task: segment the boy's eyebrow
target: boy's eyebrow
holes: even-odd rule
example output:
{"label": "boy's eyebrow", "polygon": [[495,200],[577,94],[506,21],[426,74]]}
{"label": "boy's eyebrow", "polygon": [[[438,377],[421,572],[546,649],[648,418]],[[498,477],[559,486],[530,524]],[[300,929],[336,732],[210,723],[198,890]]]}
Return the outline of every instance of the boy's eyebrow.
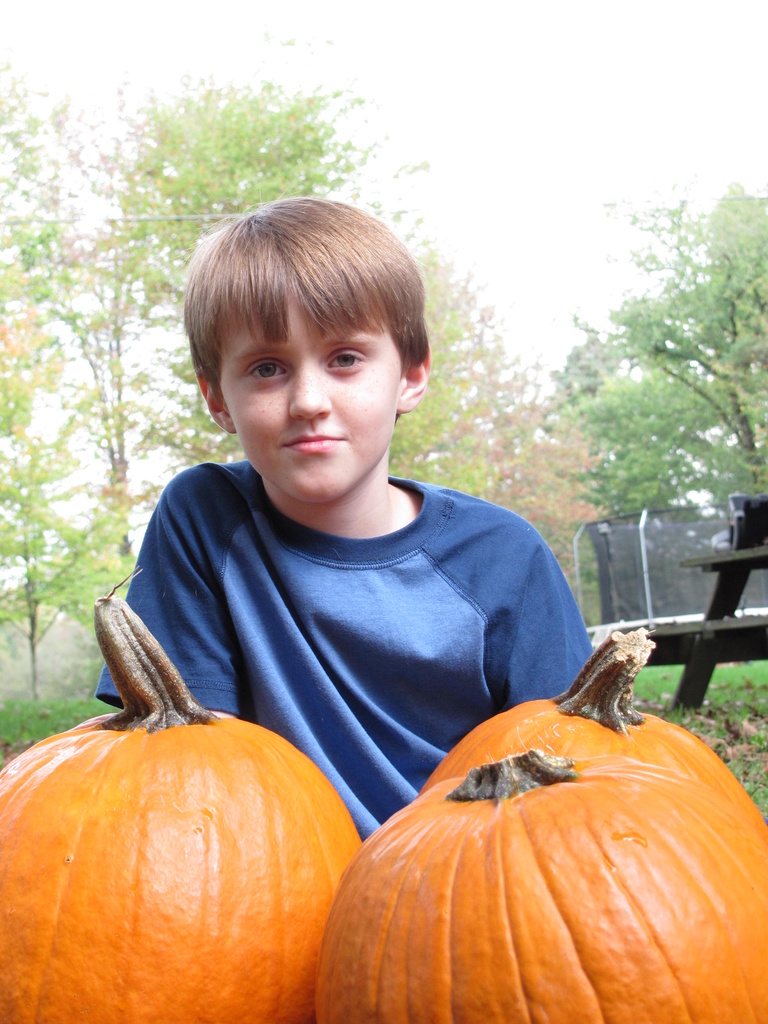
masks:
{"label": "boy's eyebrow", "polygon": [[229,356],[237,358],[250,358],[255,355],[271,350],[277,344],[283,343],[288,339],[280,339],[277,341],[267,340],[262,337],[257,336],[247,333],[243,333],[230,341],[229,346]]}
{"label": "boy's eyebrow", "polygon": [[360,340],[361,341],[370,340],[374,340],[379,337],[381,333],[388,333],[388,328],[383,327],[379,327],[375,325],[356,327],[341,326],[329,328],[323,335],[325,341],[332,341],[336,340],[340,342]]}
{"label": "boy's eyebrow", "polygon": [[[288,336],[267,338],[260,332],[244,329],[237,332],[231,342],[230,354],[236,357],[243,358],[271,350],[286,344],[289,340]],[[376,325],[355,327],[339,325],[330,328],[319,336],[322,343],[328,345],[347,345],[373,343],[381,333],[388,332],[388,328],[380,328]]]}
{"label": "boy's eyebrow", "polygon": [[375,340],[375,332],[361,331],[343,331],[338,333],[330,332],[324,336],[323,340],[327,343],[332,344],[352,344],[370,342]]}

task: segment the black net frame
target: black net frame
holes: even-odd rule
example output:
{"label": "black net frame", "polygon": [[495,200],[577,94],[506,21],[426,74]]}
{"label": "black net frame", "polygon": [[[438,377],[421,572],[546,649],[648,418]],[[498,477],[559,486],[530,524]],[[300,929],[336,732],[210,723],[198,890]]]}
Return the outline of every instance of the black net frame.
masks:
{"label": "black net frame", "polygon": [[[705,614],[715,583],[715,574],[704,573],[698,568],[681,568],[680,561],[710,554],[719,546],[730,546],[734,538],[731,505],[714,504],[709,506],[689,506],[622,515],[583,524],[574,541],[579,604],[588,626],[611,623],[652,621]],[[741,609],[768,608],[768,570],[752,572],[740,604]],[[591,557],[584,558],[583,539],[585,533],[591,542]]]}

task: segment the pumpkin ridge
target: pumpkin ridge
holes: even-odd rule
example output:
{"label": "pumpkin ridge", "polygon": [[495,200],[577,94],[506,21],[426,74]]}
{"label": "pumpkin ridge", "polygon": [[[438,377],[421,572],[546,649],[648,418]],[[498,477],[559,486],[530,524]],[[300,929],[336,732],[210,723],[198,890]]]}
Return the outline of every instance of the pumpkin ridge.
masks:
{"label": "pumpkin ridge", "polygon": [[[564,933],[568,936],[570,946],[577,961],[585,983],[588,987],[600,1019],[593,1022],[582,1019],[579,1024],[605,1024],[597,991],[590,975],[586,970],[583,958],[579,951],[574,935],[551,884],[553,873],[550,869],[549,858],[540,858],[536,843],[533,842],[527,806],[525,801],[520,801],[518,808],[519,819],[526,838],[532,859],[536,866],[549,897],[552,908],[556,912]],[[546,816],[558,826],[557,819],[553,819],[552,814]]]}
{"label": "pumpkin ridge", "polygon": [[[227,816],[218,809],[215,796],[211,798],[210,789],[215,788],[215,781],[231,768],[232,760],[230,752],[233,743],[228,743],[226,756],[219,745],[208,743],[210,729],[219,726],[215,722],[210,724],[193,724],[186,727],[187,756],[193,763],[204,762],[206,771],[205,779],[210,792],[202,793],[194,801],[205,821],[200,832],[203,838],[201,858],[205,873],[197,918],[208,935],[215,933],[219,938],[228,925],[222,925],[213,908],[212,886],[208,884],[209,875],[215,871],[211,863],[216,851],[222,848],[222,833],[232,832]],[[242,911],[240,907],[230,907],[228,921],[230,926],[234,925],[235,914]],[[152,738],[147,735],[147,743]],[[142,837],[141,848],[145,844]]]}
{"label": "pumpkin ridge", "polygon": [[[611,872],[613,884],[624,896],[628,905],[632,908],[635,921],[641,925],[650,942],[657,951],[659,960],[664,965],[677,991],[688,1018],[688,1024],[695,1024],[680,982],[663,948],[659,943],[658,938],[646,916],[631,887],[626,884],[619,871]],[[613,866],[609,854],[589,818],[589,808],[585,808],[587,812],[582,820],[582,824],[586,832],[593,841],[595,848],[600,851],[605,861]],[[583,803],[581,793],[575,795],[577,802]],[[587,787],[590,780],[586,780]]]}
{"label": "pumpkin ridge", "polygon": [[[715,859],[719,860],[724,857],[733,861],[735,866],[747,885],[750,885],[750,876],[745,870],[742,857],[734,857],[732,844],[726,840],[726,836],[721,830],[712,828],[709,817],[701,811],[701,805],[697,804],[692,810],[695,816],[698,826],[707,832],[710,838],[707,845],[710,850],[715,841],[720,852]],[[661,839],[668,843],[668,838],[665,834]],[[768,902],[765,903],[766,914],[768,915]],[[766,859],[766,868],[768,871],[768,859]],[[699,785],[706,786],[705,782]]]}
{"label": "pumpkin ridge", "polygon": [[[675,840],[677,824],[672,824],[678,799],[674,791],[677,782],[674,769],[656,766],[655,771],[657,778],[664,779],[663,799],[667,806],[664,827],[649,829],[646,821],[646,840],[664,848],[664,862],[676,861],[680,872],[685,874],[683,892],[697,892],[711,909],[706,929],[711,930],[713,921],[726,941],[719,944],[720,951],[725,946],[730,952],[729,978],[733,976],[732,968],[735,964],[741,980],[741,994],[753,1011],[753,1024],[761,1024],[754,1014],[750,989],[743,971],[742,963],[725,922],[719,913],[712,888],[704,883],[710,878],[707,871],[691,872],[685,850],[680,850]],[[747,888],[753,887],[741,857],[734,857],[732,848],[722,830],[712,828],[709,817],[702,809],[709,805],[705,799],[707,784],[693,781],[693,789],[688,791],[687,810],[694,815],[698,826],[707,833],[709,841],[703,845],[710,852],[712,864],[725,862],[729,864],[731,872],[729,877],[733,879],[733,870],[737,869]],[[658,936],[641,905],[632,897],[632,906],[639,909],[639,917],[653,942],[674,981],[691,1024],[695,1024],[699,1018],[691,1009],[669,951],[659,942]],[[599,775],[584,780],[585,785],[598,784]],[[701,799],[690,800],[692,791],[697,789]],[[740,1015],[737,1024],[748,1024]],[[604,852],[604,846],[598,841],[599,849]],[[698,899],[696,904],[701,905],[702,899]]]}
{"label": "pumpkin ridge", "polygon": [[[398,907],[401,906],[400,917],[406,912],[402,909],[402,904],[409,894],[407,890],[408,883],[415,864],[420,875],[416,893],[420,892],[424,871],[424,867],[440,849],[442,836],[433,834],[438,830],[433,828],[427,835],[421,832],[418,843],[413,844],[413,850],[406,866],[400,873],[400,882],[395,898],[392,902],[386,930],[382,940],[380,957],[373,1005],[379,1007],[379,992],[382,987],[382,975],[387,957],[387,949],[392,943],[392,925],[397,923],[397,931],[402,933],[411,927],[413,919],[413,905],[407,912],[407,929],[398,921]],[[401,1009],[403,1015],[402,1020],[411,1020],[411,986],[407,985],[403,987],[404,1004]],[[429,843],[430,849],[424,861],[425,849]],[[395,938],[395,943],[399,947],[401,939]],[[418,895],[413,902],[417,903]]]}
{"label": "pumpkin ridge", "polygon": [[[445,838],[436,824],[425,834],[424,829],[411,822],[404,831],[400,824],[403,812],[399,811],[374,834],[378,840],[381,830],[394,831],[398,845],[404,844],[408,847],[407,862],[398,857],[397,862],[389,863],[385,854],[384,864],[398,884],[390,890],[378,920],[385,923],[377,928],[376,948],[373,956],[364,945],[367,965],[375,965],[374,971],[366,967],[366,973],[377,976],[369,994],[371,1002],[357,1009],[365,1011],[348,1023],[356,1024],[360,1021],[379,1021],[382,1012],[380,994],[386,987],[382,977],[388,968],[388,959],[392,954],[392,949],[399,951],[404,928],[402,921],[405,915],[402,904],[410,896],[418,905],[418,895],[407,889],[415,871],[423,877],[425,864],[434,855],[443,852]],[[406,991],[400,990],[399,995],[402,1001],[394,1010],[395,1019],[412,1021],[410,1009],[410,986],[406,986]],[[347,880],[345,895],[347,905],[355,907],[356,889],[351,889]],[[368,887],[369,878],[361,871],[359,880],[355,877],[356,884],[365,891]],[[336,963],[331,981],[326,992],[332,993],[332,984],[336,976]],[[418,842],[408,841],[410,832],[418,834]],[[356,864],[350,866],[350,875],[357,875]],[[430,1024],[446,1018],[435,1017],[430,1019]],[[408,928],[412,923],[412,909],[408,917]],[[449,944],[452,938],[449,928],[446,934]],[[459,848],[463,848],[465,837],[461,836]],[[446,1024],[456,1019],[450,1015]]]}
{"label": "pumpkin ridge", "polygon": [[[375,1009],[378,1004],[379,992],[382,987],[382,974],[386,957],[386,950],[393,924],[397,904],[402,894],[402,879],[395,891],[390,893],[383,913],[384,927],[379,929],[375,954],[370,962],[375,965],[375,982],[370,993],[371,1006]],[[332,993],[340,964],[338,959],[334,966],[334,971],[327,990]],[[414,848],[408,864],[403,872],[404,877],[418,855],[418,849]],[[358,882],[361,888],[366,889],[366,879],[362,874]],[[354,907],[356,901],[352,898],[354,893],[350,891],[349,896],[349,902]],[[365,1006],[366,1016],[369,1008]]]}
{"label": "pumpkin ridge", "polygon": [[[687,875],[687,884],[691,887],[693,883],[699,891],[705,893],[708,904],[712,907],[713,914],[717,919],[716,907],[712,898],[711,892],[701,886],[701,879],[688,870]],[[734,950],[734,958],[738,965],[739,972],[743,985],[743,991],[747,1001],[751,1004],[751,1000],[748,987],[743,972],[740,961]],[[692,1024],[695,1024],[694,1018],[688,1004],[681,986],[679,985],[681,997],[688,1013]],[[703,823],[705,820],[699,817],[699,824]],[[718,925],[723,928],[722,922],[718,919]],[[668,963],[668,957],[664,956],[664,960]],[[753,1020],[752,1024],[758,1024],[757,1020]],[[680,858],[681,862],[685,863],[684,858]],[[746,1024],[746,1022],[740,1021],[739,1024]],[[733,949],[732,945],[729,941],[729,946]],[[665,837],[661,836],[662,843]],[[668,848],[670,844],[666,844]],[[675,849],[675,854],[678,854]],[[663,947],[660,947],[663,952]]]}
{"label": "pumpkin ridge", "polygon": [[[150,832],[145,805],[140,805],[134,813],[134,826],[137,838],[130,863],[130,885],[136,887],[136,898],[129,901],[130,926],[127,934],[137,934],[139,929],[142,916],[145,912],[143,901],[139,897],[144,895],[141,888],[142,872],[140,860],[142,851],[145,847]],[[131,980],[121,971],[117,971],[113,981],[116,992],[116,1002],[131,1004]],[[129,735],[138,738],[145,738],[151,734],[145,733],[143,737],[138,731]],[[129,734],[125,733],[123,737],[127,739]],[[142,757],[141,764],[146,761]]]}
{"label": "pumpkin ridge", "polygon": [[[289,760],[285,755],[284,740],[280,736],[259,726],[262,731],[260,745],[268,748],[274,761],[279,763],[285,778],[295,777],[297,760],[304,766],[315,771],[316,767],[310,758],[296,748],[291,749],[292,758]],[[325,868],[326,883],[332,890],[337,883],[331,857],[331,851],[326,843],[322,841],[322,836],[317,812],[311,817],[312,837],[317,851],[322,857],[322,862]],[[249,761],[253,759],[253,739],[251,735],[242,733],[237,727],[233,728],[231,719],[224,727],[229,729],[231,738],[237,742],[237,749],[241,751],[244,759]],[[329,779],[323,776],[329,788],[339,796]],[[219,719],[223,723],[227,723],[227,719]],[[206,730],[211,726],[205,725]]]}
{"label": "pumpkin ridge", "polygon": [[[527,988],[520,966],[520,956],[516,945],[514,932],[509,919],[509,899],[506,871],[499,872],[500,904],[503,908],[503,918],[509,946],[514,954],[512,958],[515,970],[516,990],[522,994],[522,1004],[526,1010],[527,1020],[526,1024],[533,1024],[531,1014]],[[502,842],[502,832],[501,828],[495,828],[494,840],[500,863],[504,863],[510,846]],[[520,821],[532,856],[538,867],[538,859],[535,854],[521,808]]]}
{"label": "pumpkin ridge", "polygon": [[[78,867],[68,869],[65,875],[60,872],[58,878],[59,883],[55,911],[55,916],[51,915],[52,925],[50,932],[50,941],[46,942],[45,969],[39,979],[36,995],[34,1021],[43,1020],[40,1015],[54,971],[58,966],[55,957],[57,942],[61,941],[62,914],[66,901],[67,895],[72,889],[75,871],[79,870],[80,861],[77,852],[84,829],[86,818],[82,815],[76,815],[77,830],[72,844],[72,852],[66,856]],[[96,760],[91,757],[84,770],[88,773],[88,802],[94,800],[102,788],[109,769],[109,749],[96,747]],[[80,750],[71,751],[72,758],[79,760],[81,756]],[[90,773],[96,765],[98,769],[98,777],[92,780]],[[93,743],[86,748],[87,753],[93,754]],[[69,835],[67,841],[69,846]]]}
{"label": "pumpkin ridge", "polygon": [[[695,771],[700,780],[723,792],[734,802],[746,797],[754,807],[754,816],[756,821],[761,817],[756,805],[728,766],[717,753],[693,733],[682,726],[666,721],[655,715],[649,713],[646,717],[646,725],[663,729],[655,738],[656,747],[663,750],[666,756],[664,764],[691,776],[690,766],[692,757],[697,760]],[[724,766],[726,773],[720,771]]]}
{"label": "pumpkin ridge", "polygon": [[[599,776],[580,777],[580,787],[573,787],[570,791],[572,800],[582,811],[578,821],[581,836],[588,836],[603,863],[609,866],[609,870],[600,875],[624,901],[631,912],[635,927],[645,935],[647,944],[656,952],[657,966],[662,965],[684,1008],[689,1024],[695,1024],[692,1017],[678,978],[634,892],[631,886],[627,885],[620,870],[616,870],[609,853],[591,821],[592,809],[586,791],[600,788]],[[558,877],[547,857],[545,875],[548,889],[566,930],[570,937],[574,952],[584,977],[593,994],[599,1016],[594,1023],[604,1022],[603,1003],[603,994],[594,976],[595,966],[588,968],[573,929],[562,909],[562,893],[559,889],[553,890],[552,882]],[[557,820],[548,814],[550,821],[554,820],[558,833],[562,835]],[[572,820],[573,815],[569,814],[567,819]]]}
{"label": "pumpkin ridge", "polygon": [[[353,859],[347,867],[344,874],[346,885],[341,894],[346,908],[347,904],[354,908],[359,905],[358,890],[368,890],[368,880],[361,871],[356,870],[356,864]],[[334,956],[332,969],[325,988],[326,1002],[332,1002],[337,983],[342,967],[342,962],[338,956]],[[330,929],[326,927],[323,943],[323,949],[327,946],[330,940]],[[340,899],[333,904],[332,908],[339,914]],[[318,991],[317,995],[318,1003],[320,994]]]}
{"label": "pumpkin ridge", "polygon": [[[456,881],[459,866],[463,858],[463,854],[466,846],[469,841],[469,831],[464,831],[459,844],[453,847],[452,857],[453,861],[449,882],[451,895],[450,906],[450,921],[458,920],[458,916],[455,911],[458,889]],[[450,1002],[448,1008],[451,1023],[457,1019],[457,1009],[455,1003],[458,986],[456,982],[456,973],[455,966],[458,959],[453,955],[454,937],[453,924],[449,924],[446,933],[448,945],[445,951],[451,973],[450,996]]]}
{"label": "pumpkin ridge", "polygon": [[[306,754],[289,746],[288,741],[264,727],[229,719],[223,719],[210,725],[203,725],[202,729],[224,728],[234,749],[233,754],[248,763],[258,757],[267,762],[271,774],[279,774],[287,783],[286,799],[277,800],[274,793],[263,793],[258,813],[278,819],[282,827],[288,827],[292,810],[298,806],[300,817],[305,823],[302,833],[302,851],[313,850],[312,863],[314,879],[314,893],[328,896],[328,902],[336,889],[342,872],[334,867],[327,843],[323,842],[323,828],[331,825],[327,807],[318,798],[322,789],[328,790],[323,796],[333,796],[341,805],[341,799],[328,779],[314,777],[320,771]],[[293,898],[293,862],[279,858],[273,869],[269,884],[276,900],[278,891],[283,893],[286,912],[278,915],[270,929],[270,944],[284,948],[286,957],[290,958],[288,918],[302,913]],[[290,1017],[290,990],[279,981],[275,986],[274,1001],[281,1021]],[[297,800],[294,793],[303,793],[303,785],[309,782],[310,772],[312,776],[312,800],[302,796]],[[301,855],[299,869],[305,871],[307,858]],[[350,819],[350,829],[359,845],[359,837]],[[289,748],[292,758],[285,756]],[[346,841],[340,834],[339,843]],[[311,809],[309,820],[307,813]]]}

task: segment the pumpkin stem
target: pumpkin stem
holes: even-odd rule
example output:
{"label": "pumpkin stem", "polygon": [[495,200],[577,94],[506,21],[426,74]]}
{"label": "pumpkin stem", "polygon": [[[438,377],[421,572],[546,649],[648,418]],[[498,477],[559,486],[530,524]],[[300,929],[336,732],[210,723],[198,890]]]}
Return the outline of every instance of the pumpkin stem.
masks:
{"label": "pumpkin stem", "polygon": [[502,760],[472,768],[462,783],[446,795],[445,799],[456,801],[500,800],[510,798],[532,789],[576,779],[578,775],[573,769],[574,761],[569,758],[555,756],[533,749],[519,755],[511,756]]}
{"label": "pumpkin stem", "polygon": [[587,661],[569,689],[554,699],[562,713],[587,718],[626,736],[629,725],[640,725],[645,719],[632,705],[634,679],[646,663],[655,645],[646,629],[641,628],[628,633],[614,632],[598,647]]}
{"label": "pumpkin stem", "polygon": [[147,627],[125,601],[115,595],[116,588],[95,602],[95,632],[103,656],[123,703],[124,709],[102,723],[101,728],[122,731],[143,728],[150,732],[178,725],[198,724],[216,721],[218,717],[203,707],[191,694],[178,671]]}

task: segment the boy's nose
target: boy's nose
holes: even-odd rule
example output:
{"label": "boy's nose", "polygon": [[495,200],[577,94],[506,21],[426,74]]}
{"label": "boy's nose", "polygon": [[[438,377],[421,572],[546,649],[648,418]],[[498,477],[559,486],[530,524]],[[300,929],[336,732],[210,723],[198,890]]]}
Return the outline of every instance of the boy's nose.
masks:
{"label": "boy's nose", "polygon": [[306,372],[296,376],[291,392],[290,415],[299,418],[310,418],[325,414],[330,411],[330,401],[327,391],[316,373]]}

